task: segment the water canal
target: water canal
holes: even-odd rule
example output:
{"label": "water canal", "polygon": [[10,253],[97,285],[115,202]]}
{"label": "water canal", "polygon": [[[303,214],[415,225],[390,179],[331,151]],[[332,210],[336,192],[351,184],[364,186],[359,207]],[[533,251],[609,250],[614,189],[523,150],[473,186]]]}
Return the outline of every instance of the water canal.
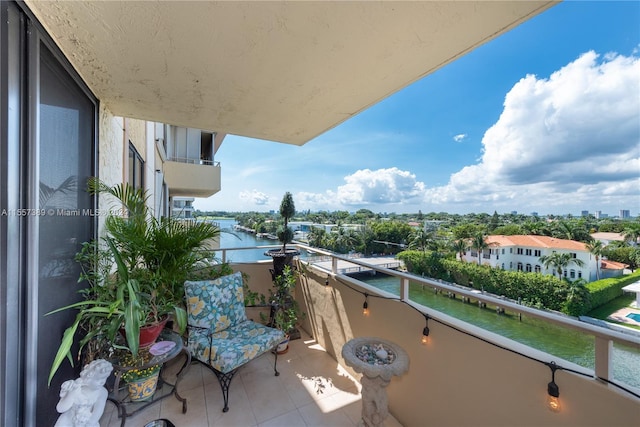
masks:
{"label": "water canal", "polygon": [[[587,368],[593,369],[595,361],[595,340],[593,336],[551,324],[540,320],[508,313],[499,315],[491,308],[481,308],[474,304],[463,303],[460,299],[452,299],[441,293],[436,294],[430,287],[423,288],[421,284],[411,282],[410,287],[410,298],[423,305],[479,327]],[[640,351],[623,345],[614,344],[612,363],[614,380],[640,389]],[[274,244],[278,242],[257,239],[254,235],[239,232],[234,235],[228,232],[222,232],[220,248],[235,247],[247,247]],[[379,274],[374,276],[367,274],[361,274],[356,278],[395,295],[399,295],[400,285],[399,279]],[[262,248],[254,250],[232,251],[227,252],[227,260],[237,262],[247,262],[267,259]],[[234,220],[223,220],[219,222],[222,229],[232,231]]]}

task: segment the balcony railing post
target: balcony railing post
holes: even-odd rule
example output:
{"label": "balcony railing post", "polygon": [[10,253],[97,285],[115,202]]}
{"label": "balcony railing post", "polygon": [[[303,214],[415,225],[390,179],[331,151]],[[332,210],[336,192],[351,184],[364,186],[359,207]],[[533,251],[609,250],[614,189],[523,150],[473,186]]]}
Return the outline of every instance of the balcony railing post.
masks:
{"label": "balcony railing post", "polygon": [[337,274],[338,270],[338,259],[334,257],[332,257],[332,274]]}
{"label": "balcony railing post", "polygon": [[406,301],[410,300],[409,299],[409,279],[407,278],[401,278],[400,295],[401,300]]}
{"label": "balcony railing post", "polygon": [[604,337],[596,336],[595,339],[595,374],[597,378],[611,379],[611,361],[613,350],[613,341]]}

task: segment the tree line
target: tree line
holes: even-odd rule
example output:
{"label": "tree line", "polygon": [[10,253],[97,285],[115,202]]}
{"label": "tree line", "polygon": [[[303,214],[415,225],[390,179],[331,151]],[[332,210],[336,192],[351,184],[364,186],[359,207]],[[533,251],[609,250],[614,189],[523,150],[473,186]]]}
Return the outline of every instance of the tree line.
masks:
{"label": "tree line", "polygon": [[[489,235],[540,235],[583,242],[596,258],[622,262],[634,270],[640,265],[640,248],[631,244],[640,240],[640,219],[615,220],[607,218],[597,219],[593,217],[549,216],[545,217],[517,214],[468,214],[464,215],[443,213],[415,214],[377,214],[365,208],[351,214],[345,211],[325,212],[296,212],[293,221],[308,221],[318,224],[336,224],[329,232],[323,227],[312,228],[307,237],[309,245],[343,254],[355,252],[367,255],[394,255],[408,249],[426,251],[434,251],[446,257],[454,257],[470,248],[480,255],[486,247],[485,237]],[[279,214],[249,212],[234,214],[235,220],[241,225],[255,230],[259,233],[275,233],[279,224]],[[611,242],[605,247],[600,241],[592,239],[591,234],[597,232],[621,232],[625,240]],[[547,267],[566,267],[565,263],[574,261],[551,258],[540,261]]]}

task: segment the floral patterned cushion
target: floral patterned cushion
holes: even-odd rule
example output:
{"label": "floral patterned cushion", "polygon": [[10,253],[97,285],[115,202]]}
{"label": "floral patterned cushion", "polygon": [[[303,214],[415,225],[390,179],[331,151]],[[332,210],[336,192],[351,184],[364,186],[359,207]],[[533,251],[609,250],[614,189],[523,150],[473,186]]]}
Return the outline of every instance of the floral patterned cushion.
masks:
{"label": "floral patterned cushion", "polygon": [[262,325],[252,321],[247,320],[226,329],[212,334],[205,330],[193,328],[189,330],[188,347],[193,357],[209,365],[222,373],[227,373],[239,367],[273,348],[284,339],[284,333],[280,330]]}
{"label": "floral patterned cushion", "polygon": [[207,329],[212,333],[219,332],[231,326],[247,320],[245,312],[242,276],[241,271],[236,273],[213,280],[195,281],[186,281],[184,285],[188,318],[189,325]]}

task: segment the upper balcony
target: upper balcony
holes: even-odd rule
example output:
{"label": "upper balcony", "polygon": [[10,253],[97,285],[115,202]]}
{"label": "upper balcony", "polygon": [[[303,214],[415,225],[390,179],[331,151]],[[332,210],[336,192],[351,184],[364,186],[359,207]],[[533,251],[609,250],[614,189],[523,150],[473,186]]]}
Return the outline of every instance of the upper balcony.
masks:
{"label": "upper balcony", "polygon": [[[283,376],[263,378],[258,374],[264,363],[256,361],[243,368],[242,383],[233,398],[234,405],[227,414],[222,414],[218,386],[212,374],[194,369],[189,381],[193,403],[186,416],[163,405],[161,415],[179,425],[186,420],[198,425],[231,424],[240,417],[249,421],[242,425],[355,425],[360,407],[360,375],[347,368],[341,355],[342,346],[352,337],[375,336],[395,342],[408,352],[410,360],[409,372],[399,377],[394,377],[387,389],[391,417],[385,425],[421,426],[426,425],[449,426],[577,425],[618,426],[636,425],[640,411],[640,389],[621,380],[613,373],[620,360],[614,354],[614,346],[628,348],[634,358],[640,358],[640,337],[580,322],[576,319],[528,307],[487,294],[439,281],[419,278],[402,272],[374,267],[378,271],[398,278],[397,291],[391,293],[338,273],[338,260],[357,264],[361,261],[313,249],[332,260],[330,270],[300,259],[302,273],[296,289],[296,298],[306,314],[301,324],[303,331],[310,336],[299,341],[291,354],[282,358]],[[524,322],[533,319],[574,331],[593,340],[592,350],[584,350],[593,361],[592,369],[522,344],[411,300],[420,288],[429,291],[433,289],[482,304],[507,310],[507,315]],[[271,283],[270,260],[232,264],[234,270],[248,273],[250,289],[267,294]],[[552,379],[551,362],[558,366],[554,379],[559,388],[561,411],[553,413],[548,407],[548,384]],[[369,315],[363,315],[363,301],[368,301]],[[223,249],[220,258],[226,258],[231,248]],[[430,334],[423,340],[425,322]],[[140,422],[144,417],[159,418],[142,412]],[[496,314],[496,323],[506,318]],[[626,373],[637,378],[638,372]]]}
{"label": "upper balcony", "polygon": [[164,177],[170,189],[170,196],[197,197],[208,197],[220,191],[221,187],[221,167],[219,162],[214,162],[209,160],[205,160],[182,158],[168,158],[164,165]]}
{"label": "upper balcony", "polygon": [[164,179],[168,186],[170,197],[200,197],[205,198],[221,191],[221,170],[220,163],[214,160],[215,154],[225,138],[225,133],[204,131],[200,129],[195,129],[157,123],[156,128],[156,144],[157,150],[164,163]]}

